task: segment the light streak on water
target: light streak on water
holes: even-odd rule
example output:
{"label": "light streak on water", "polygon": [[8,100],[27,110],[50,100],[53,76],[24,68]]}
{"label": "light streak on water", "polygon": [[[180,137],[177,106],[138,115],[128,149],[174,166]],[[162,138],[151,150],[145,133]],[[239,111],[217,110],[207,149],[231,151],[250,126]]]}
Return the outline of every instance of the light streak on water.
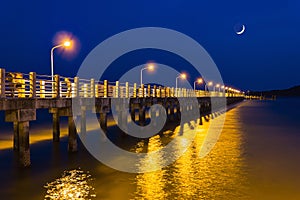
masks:
{"label": "light streak on water", "polygon": [[75,169],[76,170],[66,171],[64,172],[61,178],[59,178],[52,182],[48,183],[44,186],[47,190],[47,194],[45,196],[45,200],[57,199],[66,200],[73,199],[80,200],[91,199],[96,197],[96,195],[94,189],[90,184],[92,180],[91,175],[87,172],[85,172],[81,170]]}

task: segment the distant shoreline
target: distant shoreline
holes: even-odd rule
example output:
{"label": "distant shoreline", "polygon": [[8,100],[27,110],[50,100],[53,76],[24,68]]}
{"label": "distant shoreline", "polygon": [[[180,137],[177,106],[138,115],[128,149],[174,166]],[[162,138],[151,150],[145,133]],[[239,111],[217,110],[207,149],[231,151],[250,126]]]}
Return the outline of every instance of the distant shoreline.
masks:
{"label": "distant shoreline", "polygon": [[300,97],[300,85],[286,89],[278,90],[259,91],[249,91],[250,96],[251,95],[260,96],[269,96],[286,97]]}

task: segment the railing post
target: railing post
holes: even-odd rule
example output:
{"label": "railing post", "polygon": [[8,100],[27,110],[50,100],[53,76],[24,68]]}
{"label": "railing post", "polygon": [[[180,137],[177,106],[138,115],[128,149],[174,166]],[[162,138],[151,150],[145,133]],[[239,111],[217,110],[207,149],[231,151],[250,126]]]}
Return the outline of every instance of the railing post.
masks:
{"label": "railing post", "polygon": [[129,98],[129,85],[127,81],[125,84],[126,89],[125,87],[125,94],[126,98]]}
{"label": "railing post", "polygon": [[17,88],[18,93],[18,97],[21,98],[25,98],[25,79],[23,78],[23,74],[16,73],[14,79],[15,77],[14,83],[17,83],[21,85],[21,86]]}
{"label": "railing post", "polygon": [[119,81],[116,81],[115,90],[115,98],[119,98]]}
{"label": "railing post", "polygon": [[133,96],[135,99],[137,96],[137,85],[138,84],[134,83]]}
{"label": "railing post", "polygon": [[165,87],[165,96],[166,98],[169,97],[169,88],[167,87]]}
{"label": "railing post", "polygon": [[149,83],[147,86],[147,96],[150,97],[151,97],[151,85]]}
{"label": "railing post", "polygon": [[83,97],[86,98],[87,98],[89,94],[88,93],[88,84],[86,83],[84,83],[81,88],[82,88],[83,93]]}
{"label": "railing post", "polygon": [[162,94],[161,90],[161,86],[159,86],[159,89],[158,92],[159,90],[158,97],[161,98],[161,92]]}
{"label": "railing post", "polygon": [[31,72],[29,73],[30,85],[30,96],[28,97],[32,98],[35,98],[36,96],[36,74],[35,72]]}
{"label": "railing post", "polygon": [[90,84],[91,92],[90,97],[93,98],[95,97],[95,80],[93,79],[90,80]]}
{"label": "railing post", "polygon": [[54,75],[54,96],[55,98],[59,98],[60,96],[60,80],[59,75]]}
{"label": "railing post", "polygon": [[141,92],[140,97],[143,98],[144,96],[144,84],[142,84],[141,87]]}
{"label": "railing post", "polygon": [[107,98],[108,96],[108,81],[106,80],[104,80],[104,98]]}
{"label": "railing post", "polygon": [[0,98],[5,98],[5,69],[1,68],[0,69],[0,88],[1,86],[0,91]]}
{"label": "railing post", "polygon": [[39,88],[40,98],[45,98],[45,81],[44,80],[40,80],[39,83]]}
{"label": "railing post", "polygon": [[96,83],[95,88],[95,97],[98,98],[99,96],[99,85],[100,84]]}
{"label": "railing post", "polygon": [[74,91],[73,89],[74,93],[74,97],[79,97],[79,77],[74,77]]}
{"label": "railing post", "polygon": [[71,97],[72,98],[73,97],[72,92],[72,88],[73,90],[72,86],[73,87],[71,82],[69,78],[65,78],[64,81],[66,85],[66,89],[65,96],[66,98],[70,98]]}
{"label": "railing post", "polygon": [[156,97],[156,93],[157,87],[155,84],[153,87],[154,88],[153,91],[153,97]]}

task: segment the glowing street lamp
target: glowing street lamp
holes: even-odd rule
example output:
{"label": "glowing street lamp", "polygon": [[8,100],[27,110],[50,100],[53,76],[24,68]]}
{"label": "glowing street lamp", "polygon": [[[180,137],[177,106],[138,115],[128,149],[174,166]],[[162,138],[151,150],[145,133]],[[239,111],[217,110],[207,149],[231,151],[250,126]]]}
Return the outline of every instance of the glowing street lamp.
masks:
{"label": "glowing street lamp", "polygon": [[176,96],[177,94],[177,90],[178,82],[178,78],[180,78],[184,80],[185,78],[186,80],[186,74],[183,73],[179,74],[176,78],[176,88],[175,86]]}
{"label": "glowing street lamp", "polygon": [[53,47],[51,50],[51,56],[50,54],[51,58],[51,74],[52,80],[53,82],[54,74],[54,66],[53,53],[56,48],[58,48],[62,47],[66,48],[71,46],[71,41],[66,41],[63,43]]}
{"label": "glowing street lamp", "polygon": [[203,83],[203,79],[202,78],[198,78],[194,83],[194,90],[196,90],[196,83],[201,84]]}
{"label": "glowing street lamp", "polygon": [[140,70],[140,83],[142,87],[143,81],[143,76],[142,72],[147,69],[147,70],[152,71],[154,70],[154,64],[148,64],[148,65]]}
{"label": "glowing street lamp", "polygon": [[216,91],[216,88],[219,88],[219,93],[220,91],[220,84],[216,84],[214,88],[214,91]]}
{"label": "glowing street lamp", "polygon": [[205,84],[205,91],[208,91],[208,86],[212,86],[213,84],[213,82],[211,81],[209,82],[207,83],[209,84]]}
{"label": "glowing street lamp", "polygon": [[176,77],[176,89],[177,91],[178,79],[179,78],[180,78],[184,80],[185,78],[186,80],[186,74],[182,73],[183,74],[178,74],[180,75]]}
{"label": "glowing street lamp", "polygon": [[225,90],[225,85],[222,85],[221,88],[224,94]]}

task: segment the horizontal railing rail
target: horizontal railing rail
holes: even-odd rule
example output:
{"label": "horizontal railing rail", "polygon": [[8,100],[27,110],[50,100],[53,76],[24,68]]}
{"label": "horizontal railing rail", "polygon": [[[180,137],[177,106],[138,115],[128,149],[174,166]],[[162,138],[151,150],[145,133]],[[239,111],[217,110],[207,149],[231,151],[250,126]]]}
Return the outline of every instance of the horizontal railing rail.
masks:
{"label": "horizontal railing rail", "polygon": [[162,98],[171,97],[243,97],[245,93],[226,90],[213,91],[195,90],[183,88],[165,87],[154,85],[144,84],[146,85],[140,85],[136,83],[121,83],[118,81],[110,82],[107,80],[83,79],[79,77],[74,77],[74,78],[55,75],[53,77],[48,75],[37,75],[34,71],[28,74],[16,72],[7,72],[3,69],[0,68],[0,98],[73,98],[77,97],[88,98],[129,98],[158,97]]}

